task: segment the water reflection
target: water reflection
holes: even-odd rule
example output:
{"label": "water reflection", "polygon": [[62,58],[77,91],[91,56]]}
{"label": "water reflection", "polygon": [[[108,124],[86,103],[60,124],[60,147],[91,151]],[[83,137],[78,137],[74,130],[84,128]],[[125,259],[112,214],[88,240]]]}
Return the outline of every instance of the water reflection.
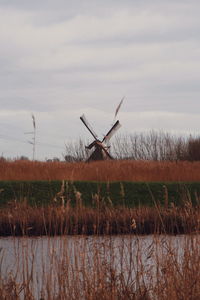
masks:
{"label": "water reflection", "polygon": [[[121,276],[126,283],[132,282],[137,289],[137,285],[141,285],[141,279],[147,285],[155,281],[159,272],[164,272],[169,258],[171,264],[173,260],[180,261],[185,253],[185,249],[189,250],[200,246],[200,235],[162,236],[155,235],[141,236],[132,235],[128,236],[70,236],[48,237],[12,237],[0,239],[1,271],[1,278],[11,277],[20,284],[26,282],[33,291],[35,296],[39,299],[41,295],[46,295],[47,291],[50,285],[56,296],[64,279],[64,286],[76,284],[79,288],[83,288],[85,280],[93,280],[95,284],[96,277],[109,275],[108,281]],[[24,296],[22,291],[21,296]]]}

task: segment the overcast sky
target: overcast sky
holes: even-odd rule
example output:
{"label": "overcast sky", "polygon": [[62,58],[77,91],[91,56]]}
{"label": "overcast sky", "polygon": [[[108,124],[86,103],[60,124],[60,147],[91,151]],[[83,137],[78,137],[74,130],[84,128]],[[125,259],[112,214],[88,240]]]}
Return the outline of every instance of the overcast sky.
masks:
{"label": "overcast sky", "polygon": [[100,138],[110,129],[116,107],[124,95],[125,99],[118,116],[122,125],[120,133],[130,133],[154,129],[184,134],[200,132],[200,0],[151,1],[147,0],[90,0],[51,0],[36,0],[32,1],[22,0],[0,0],[0,149],[1,154],[7,157],[13,157],[24,155],[31,158],[32,154],[31,144],[26,141],[33,137],[23,133],[32,130],[31,113],[35,115],[37,131],[36,159],[44,159],[56,156],[61,158],[65,148],[65,143],[82,138],[92,140],[90,134],[82,124],[79,118],[81,114],[85,114]]}

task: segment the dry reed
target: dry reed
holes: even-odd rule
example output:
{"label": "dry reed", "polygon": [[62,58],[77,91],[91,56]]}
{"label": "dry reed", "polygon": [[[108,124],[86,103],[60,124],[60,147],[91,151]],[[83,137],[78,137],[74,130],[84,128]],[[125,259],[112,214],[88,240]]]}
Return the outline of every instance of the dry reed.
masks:
{"label": "dry reed", "polygon": [[[86,237],[72,238],[67,237],[40,239],[31,240],[27,238],[13,240],[13,244],[9,242],[9,253],[14,248],[13,257],[1,254],[0,285],[0,300],[17,300],[21,299],[32,300],[77,300],[81,299],[88,300],[97,300],[101,299],[108,300],[166,300],[170,299],[175,300],[198,300],[200,296],[200,238],[198,234],[184,237],[152,236],[148,239],[137,236],[109,237],[104,236],[93,238]],[[10,260],[8,271],[5,270],[6,260]],[[16,263],[11,264],[13,258]]]}
{"label": "dry reed", "polygon": [[[8,259],[3,251],[5,242],[0,239],[0,299],[5,300],[45,300],[97,300],[101,299],[108,300],[151,300],[170,299],[174,300],[185,299],[198,300],[200,296],[200,207],[193,207],[190,201],[186,201],[183,207],[167,206],[167,193],[165,207],[141,207],[133,209],[122,207],[113,207],[112,202],[106,207],[97,194],[93,196],[97,208],[84,207],[81,200],[81,196],[77,190],[75,207],[71,207],[69,202],[39,208],[28,206],[26,201],[19,203],[14,201],[0,211],[0,234],[7,235],[13,235],[13,247],[9,243]],[[42,238],[32,239],[27,237],[31,235],[46,235]],[[190,235],[167,236],[166,233],[176,234],[189,233]],[[154,233],[150,236],[139,236],[138,234]],[[16,238],[19,234],[22,238]]]}
{"label": "dry reed", "polygon": [[159,181],[166,181],[170,182],[175,181],[185,181],[189,182],[194,181],[200,181],[200,162],[190,162],[186,161],[174,162],[137,161],[126,160],[112,161],[104,161],[89,163],[79,162],[75,163],[55,162],[19,161],[0,161],[0,180],[74,180],[110,181],[144,181],[148,182]]}
{"label": "dry reed", "polygon": [[136,208],[118,207],[113,207],[112,204],[106,205],[98,199],[97,195],[94,196],[96,203],[96,208],[87,207],[83,206],[80,195],[77,195],[76,206],[71,208],[70,203],[58,205],[51,205],[44,207],[30,207],[26,202],[22,203],[14,202],[7,207],[0,209],[0,235],[5,236],[14,235],[12,236],[51,235],[84,235],[137,234],[159,234],[166,233],[170,234],[197,233],[200,231],[200,207],[193,207],[190,202],[186,201],[184,206],[180,207],[170,206],[172,207],[162,207],[155,205],[155,207],[140,207]]}

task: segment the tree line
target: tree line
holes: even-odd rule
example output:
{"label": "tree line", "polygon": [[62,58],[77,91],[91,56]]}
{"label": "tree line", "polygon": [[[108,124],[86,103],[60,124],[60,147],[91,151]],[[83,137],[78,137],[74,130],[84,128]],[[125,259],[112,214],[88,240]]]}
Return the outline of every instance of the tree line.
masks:
{"label": "tree line", "polygon": [[[143,160],[162,161],[200,161],[200,136],[188,135],[190,136],[179,136],[164,132],[150,131],[151,132],[136,133],[125,135],[119,135],[114,138],[110,146],[110,152],[115,159]],[[84,161],[92,150],[88,150],[84,147],[88,145],[88,141],[80,139],[75,142],[69,142],[66,146],[66,151],[64,155],[64,159],[68,162],[79,161]]]}

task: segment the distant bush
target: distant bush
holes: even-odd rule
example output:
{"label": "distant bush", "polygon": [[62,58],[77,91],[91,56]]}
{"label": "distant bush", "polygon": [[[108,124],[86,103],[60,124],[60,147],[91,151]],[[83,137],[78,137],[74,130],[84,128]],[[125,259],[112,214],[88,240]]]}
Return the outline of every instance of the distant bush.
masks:
{"label": "distant bush", "polygon": [[188,156],[188,160],[193,161],[200,161],[200,137],[196,138],[193,138],[191,137],[188,142],[188,150],[187,152]]}
{"label": "distant bush", "polygon": [[86,160],[87,156],[87,151],[85,147],[87,143],[81,139],[78,139],[80,140],[74,142],[70,142],[65,145],[65,152],[63,155],[66,162],[78,162]]}
{"label": "distant bush", "polygon": [[2,162],[6,161],[6,158],[2,156],[0,158],[0,162]]}
{"label": "distant bush", "polygon": [[75,162],[76,160],[77,159],[73,156],[69,155],[65,155],[64,158],[66,162]]}
{"label": "distant bush", "polygon": [[30,159],[26,156],[22,156],[24,155],[21,156],[17,159],[21,160],[25,160],[28,161]]}

